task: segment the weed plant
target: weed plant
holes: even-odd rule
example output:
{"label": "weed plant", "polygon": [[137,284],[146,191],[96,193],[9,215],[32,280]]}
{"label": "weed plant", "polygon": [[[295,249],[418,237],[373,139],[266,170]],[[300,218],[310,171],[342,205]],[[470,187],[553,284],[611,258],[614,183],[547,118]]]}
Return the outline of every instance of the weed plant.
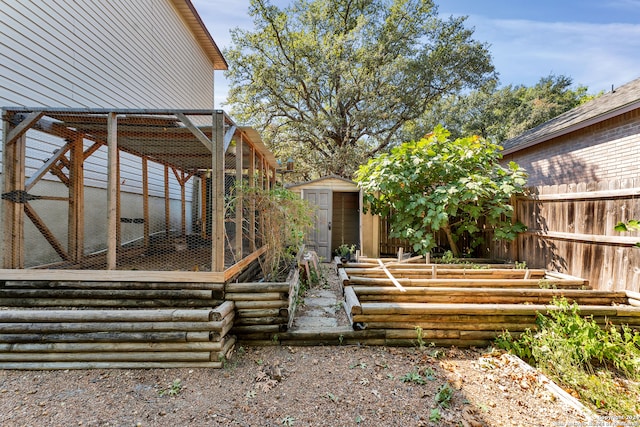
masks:
{"label": "weed plant", "polygon": [[527,329],[520,337],[514,338],[507,330],[497,338],[496,345],[513,353],[536,367],[586,404],[599,412],[625,416],[640,416],[640,332],[633,330],[627,326],[615,326],[609,323],[601,328],[591,316],[581,316],[578,304],[570,304],[564,299],[557,299],[552,302],[555,307],[546,315],[538,314],[537,321],[537,331]]}

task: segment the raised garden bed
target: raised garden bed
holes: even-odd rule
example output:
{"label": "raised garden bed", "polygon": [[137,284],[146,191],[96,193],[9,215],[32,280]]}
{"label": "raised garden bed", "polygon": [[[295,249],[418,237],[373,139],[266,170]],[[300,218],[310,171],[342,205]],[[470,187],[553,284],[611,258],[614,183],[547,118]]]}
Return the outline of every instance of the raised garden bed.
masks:
{"label": "raised garden bed", "polygon": [[224,302],[224,284],[212,282],[205,272],[197,277],[183,277],[171,272],[136,272],[112,271],[101,274],[89,271],[2,270],[0,285],[0,369],[67,369],[112,368],[222,367],[222,360],[234,346],[235,338],[227,334],[234,323],[235,305],[233,301]]}
{"label": "raised garden bed", "polygon": [[452,345],[461,347],[489,345],[492,340],[506,329],[515,335],[529,328],[534,328],[537,314],[556,309],[551,303],[556,298],[563,298],[578,304],[583,315],[592,315],[599,324],[624,324],[640,328],[640,295],[628,291],[612,292],[591,290],[586,280],[544,270],[507,268],[503,265],[457,265],[367,262],[345,264],[338,270],[344,287],[346,307],[354,329],[371,331],[375,330],[384,331],[384,344],[401,346],[433,344],[445,346]]}

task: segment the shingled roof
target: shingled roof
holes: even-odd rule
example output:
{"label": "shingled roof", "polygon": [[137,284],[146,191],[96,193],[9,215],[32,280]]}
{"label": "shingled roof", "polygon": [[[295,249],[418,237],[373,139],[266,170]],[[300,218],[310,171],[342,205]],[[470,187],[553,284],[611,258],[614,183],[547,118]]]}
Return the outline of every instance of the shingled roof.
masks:
{"label": "shingled roof", "polygon": [[636,109],[640,108],[640,77],[612,91],[602,95],[584,104],[566,112],[544,123],[502,143],[504,149],[503,154],[510,154],[557,137],[567,134]]}

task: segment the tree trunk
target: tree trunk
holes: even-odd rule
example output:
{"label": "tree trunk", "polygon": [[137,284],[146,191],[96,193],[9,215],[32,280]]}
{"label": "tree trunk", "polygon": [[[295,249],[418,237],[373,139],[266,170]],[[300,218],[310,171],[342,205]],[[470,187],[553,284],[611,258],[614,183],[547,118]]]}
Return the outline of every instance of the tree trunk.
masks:
{"label": "tree trunk", "polygon": [[459,250],[457,244],[454,239],[452,233],[451,229],[448,224],[442,228],[444,229],[449,244],[454,257],[459,258],[460,256]]}

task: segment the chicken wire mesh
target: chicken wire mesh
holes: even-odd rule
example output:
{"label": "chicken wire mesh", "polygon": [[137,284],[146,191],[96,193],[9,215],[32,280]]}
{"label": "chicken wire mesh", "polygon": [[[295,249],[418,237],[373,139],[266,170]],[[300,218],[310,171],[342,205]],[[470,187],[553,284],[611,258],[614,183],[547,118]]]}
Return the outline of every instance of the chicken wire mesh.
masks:
{"label": "chicken wire mesh", "polygon": [[[3,184],[3,263],[5,268],[39,268],[199,271],[214,271],[230,267],[262,246],[259,235],[260,214],[251,210],[250,203],[240,203],[243,187],[259,186],[266,188],[273,183],[275,161],[254,131],[236,126],[224,113],[217,111],[133,111],[73,110],[31,111],[4,109],[5,129],[2,170]],[[109,152],[109,140],[117,141],[117,150]],[[222,253],[223,263],[214,264],[218,253]]]}

